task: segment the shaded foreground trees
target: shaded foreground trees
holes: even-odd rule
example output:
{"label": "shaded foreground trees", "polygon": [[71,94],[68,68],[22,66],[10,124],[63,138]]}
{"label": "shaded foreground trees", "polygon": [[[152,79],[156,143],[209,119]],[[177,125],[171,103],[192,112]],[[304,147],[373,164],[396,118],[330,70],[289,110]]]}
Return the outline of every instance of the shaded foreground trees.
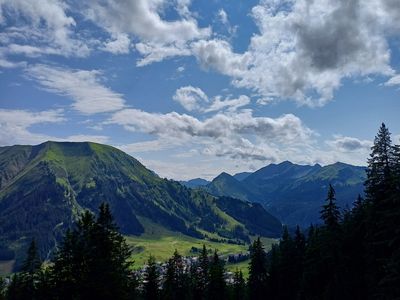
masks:
{"label": "shaded foreground trees", "polygon": [[166,265],[165,274],[161,274],[159,266],[151,256],[141,281],[131,271],[130,250],[113,221],[108,205],[102,204],[97,218],[88,212],[83,215],[74,230],[68,232],[50,267],[41,266],[34,241],[30,246],[21,272],[13,276],[8,286],[0,279],[0,299],[166,299],[252,299],[288,299],[400,299],[400,147],[392,144],[387,127],[383,123],[374,142],[368,163],[365,200],[359,194],[352,209],[343,211],[337,206],[334,188],[329,184],[326,201],[321,210],[322,225],[309,227],[305,235],[298,226],[292,234],[285,226],[279,243],[266,253],[259,237],[250,248],[249,279],[245,281],[240,271],[236,271],[231,281],[226,281],[224,263],[215,251],[211,257],[204,245],[197,261],[187,264],[179,253],[175,252]]}

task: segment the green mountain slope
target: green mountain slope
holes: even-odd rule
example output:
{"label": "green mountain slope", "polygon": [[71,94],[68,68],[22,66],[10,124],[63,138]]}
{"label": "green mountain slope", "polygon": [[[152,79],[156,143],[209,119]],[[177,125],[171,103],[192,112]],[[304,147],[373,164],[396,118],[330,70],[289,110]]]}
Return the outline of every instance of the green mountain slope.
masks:
{"label": "green mountain slope", "polygon": [[254,194],[251,190],[246,187],[246,185],[236,179],[232,176],[224,172],[213,179],[211,183],[204,187],[204,190],[216,196],[228,196],[248,201],[256,202],[255,201],[259,200],[258,196]]}
{"label": "green mountain slope", "polygon": [[[232,205],[239,205],[244,216],[236,217],[223,209],[217,198],[203,191],[192,190],[175,181],[162,179],[146,168],[135,159],[121,151],[109,146],[92,143],[63,143],[49,142],[34,146],[22,146],[0,147],[0,250],[15,250],[18,258],[21,250],[34,236],[38,240],[42,254],[50,254],[62,234],[85,208],[95,211],[101,202],[105,201],[109,202],[114,216],[123,233],[127,235],[140,235],[146,230],[140,219],[147,219],[169,230],[198,238],[208,235],[222,239],[247,240],[249,235],[271,233],[270,236],[279,236],[281,227],[279,221],[270,223],[268,228],[261,228],[250,217],[255,210],[265,218],[276,219],[258,206],[235,199],[231,199]],[[244,217],[249,212],[249,218]]]}
{"label": "green mountain slope", "polygon": [[311,223],[319,223],[319,212],[326,196],[328,184],[332,184],[335,188],[337,195],[338,203],[343,209],[352,204],[356,198],[358,194],[363,194],[363,186],[366,176],[364,167],[359,167],[341,163],[337,163],[323,167],[317,164],[313,166],[305,165],[297,165],[287,161],[282,163],[269,165],[249,175],[241,181],[236,180],[232,176],[225,174],[223,180],[220,180],[219,176],[206,187],[206,190],[215,195],[222,196],[230,196],[245,200],[253,201],[262,203],[266,209],[285,223],[289,225],[296,225],[307,226]]}

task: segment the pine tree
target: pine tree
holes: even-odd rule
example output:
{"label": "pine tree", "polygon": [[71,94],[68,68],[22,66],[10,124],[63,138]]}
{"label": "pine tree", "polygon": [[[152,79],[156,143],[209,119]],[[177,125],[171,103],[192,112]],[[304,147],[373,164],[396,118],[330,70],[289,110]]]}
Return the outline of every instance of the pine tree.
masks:
{"label": "pine tree", "polygon": [[5,300],[6,285],[5,281],[1,276],[0,278],[0,300]]}
{"label": "pine tree", "polygon": [[265,252],[260,238],[257,238],[253,243],[250,250],[249,277],[248,281],[249,295],[251,300],[265,299],[267,284],[267,276],[268,278],[267,269],[267,261]]}
{"label": "pine tree", "polygon": [[144,299],[149,300],[155,300],[159,299],[160,274],[159,273],[158,267],[154,256],[150,256],[148,260],[146,269],[144,277]]}
{"label": "pine tree", "polygon": [[208,299],[213,300],[218,300],[225,299],[226,295],[226,285],[224,277],[225,270],[224,267],[224,262],[220,259],[216,250],[215,250],[213,258],[211,261],[209,269],[210,277],[208,292]]}

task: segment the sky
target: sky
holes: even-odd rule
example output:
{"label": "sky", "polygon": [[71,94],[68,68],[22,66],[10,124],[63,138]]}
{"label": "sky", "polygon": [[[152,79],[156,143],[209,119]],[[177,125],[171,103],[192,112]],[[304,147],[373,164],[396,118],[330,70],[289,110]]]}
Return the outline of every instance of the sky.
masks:
{"label": "sky", "polygon": [[91,141],[112,145],[131,155],[163,177],[184,180],[197,177],[211,179],[223,171],[233,174],[244,171],[252,171],[269,164],[287,160],[301,164],[330,164],[338,161],[365,166],[375,134],[383,121],[392,133],[393,142],[400,143],[400,6],[397,0],[235,0],[93,0],[83,1],[35,0],[0,0],[0,146],[20,144],[37,144],[47,141]]}

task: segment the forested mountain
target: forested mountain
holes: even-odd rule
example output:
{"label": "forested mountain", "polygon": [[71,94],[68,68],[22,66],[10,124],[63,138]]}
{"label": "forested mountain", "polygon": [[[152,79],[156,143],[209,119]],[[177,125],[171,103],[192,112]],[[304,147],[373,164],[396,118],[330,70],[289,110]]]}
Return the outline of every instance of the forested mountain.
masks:
{"label": "forested mountain", "polygon": [[[144,230],[143,225],[139,219],[143,217],[168,229],[197,237],[201,237],[208,232],[216,233],[222,239],[248,241],[249,234],[268,236],[280,235],[281,223],[260,206],[230,198],[230,203],[240,209],[233,210],[220,203],[217,198],[202,191],[191,190],[177,182],[160,178],[141,164],[135,159],[114,147],[93,143],[69,143],[47,142],[36,146],[13,146],[0,148],[0,252],[8,255],[15,250],[18,257],[20,248],[26,248],[28,242],[35,236],[43,256],[50,255],[54,246],[62,235],[85,209],[94,210],[104,201],[108,202],[122,233],[129,235],[140,235]],[[262,217],[253,219],[254,213]]]}
{"label": "forested mountain", "polygon": [[[387,128],[383,123],[374,142],[368,163],[364,198],[359,195],[349,210],[342,211],[338,205],[338,199],[332,184],[328,185],[325,198],[321,203],[320,217],[322,224],[309,226],[306,235],[298,225],[293,235],[284,225],[281,239],[266,253],[260,238],[255,239],[249,249],[248,279],[244,278],[243,273],[238,270],[233,274],[226,272],[225,263],[216,250],[211,253],[204,244],[196,257],[183,257],[176,251],[167,263],[158,263],[153,256],[149,257],[146,267],[136,271],[132,271],[131,250],[115,224],[108,204],[101,203],[97,217],[88,211],[82,214],[72,231],[68,231],[51,263],[44,266],[38,255],[35,241],[31,242],[20,272],[5,280],[0,279],[0,299],[14,300],[37,299],[129,299],[158,300],[164,299],[209,300],[231,299],[236,300],[291,300],[295,299],[316,300],[351,300],[358,299],[376,300],[399,299],[400,293],[400,239],[398,234],[400,229],[400,145],[393,145]],[[225,212],[235,214],[240,221],[243,210],[227,197],[220,197],[215,200]],[[254,205],[252,218],[261,220],[260,210]],[[242,222],[249,222],[247,217]]]}
{"label": "forested mountain", "polygon": [[204,186],[210,183],[210,182],[204,179],[200,178],[196,178],[186,181],[180,181],[181,184],[185,185],[185,186],[190,188],[194,188],[202,186]]}
{"label": "forested mountain", "polygon": [[363,183],[366,177],[365,167],[360,167],[342,163],[339,162],[331,165],[321,166],[317,164],[313,166],[294,164],[288,161],[277,164],[271,164],[249,175],[240,181],[225,172],[216,177],[211,183],[204,187],[205,190],[216,196],[229,196],[254,202],[259,202],[269,211],[285,223],[294,226],[298,224],[302,226],[307,226],[311,223],[316,223],[320,222],[319,218],[320,204],[323,200],[325,196],[327,187],[332,183],[337,193],[340,207],[351,206],[358,194],[363,194]]}

